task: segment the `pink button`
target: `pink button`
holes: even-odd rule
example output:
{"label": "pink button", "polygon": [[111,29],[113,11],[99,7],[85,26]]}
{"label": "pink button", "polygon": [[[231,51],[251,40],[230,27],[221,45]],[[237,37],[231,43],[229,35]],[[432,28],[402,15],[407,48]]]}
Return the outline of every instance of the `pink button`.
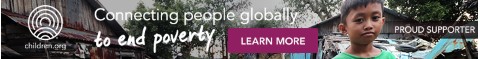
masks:
{"label": "pink button", "polygon": [[228,33],[227,52],[232,53],[316,53],[318,48],[318,32],[316,28],[230,28],[229,30],[228,28]]}

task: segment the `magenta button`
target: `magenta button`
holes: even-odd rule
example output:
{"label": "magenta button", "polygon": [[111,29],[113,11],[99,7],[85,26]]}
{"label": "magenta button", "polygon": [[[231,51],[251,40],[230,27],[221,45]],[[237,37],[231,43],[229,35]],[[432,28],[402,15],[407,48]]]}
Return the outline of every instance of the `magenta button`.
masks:
{"label": "magenta button", "polygon": [[228,39],[227,46],[228,44],[227,52],[232,53],[316,53],[318,48],[318,42],[317,35],[318,37],[318,32],[316,28],[229,28],[228,31]]}

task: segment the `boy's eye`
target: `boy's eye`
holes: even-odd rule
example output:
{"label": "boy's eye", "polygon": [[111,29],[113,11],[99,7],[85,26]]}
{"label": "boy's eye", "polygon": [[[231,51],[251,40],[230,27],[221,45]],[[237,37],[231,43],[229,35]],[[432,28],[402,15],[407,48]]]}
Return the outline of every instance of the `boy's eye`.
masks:
{"label": "boy's eye", "polygon": [[372,19],[373,21],[377,21],[381,18],[378,16],[373,16]]}
{"label": "boy's eye", "polygon": [[359,23],[366,21],[365,20],[365,19],[361,17],[357,18],[353,21]]}

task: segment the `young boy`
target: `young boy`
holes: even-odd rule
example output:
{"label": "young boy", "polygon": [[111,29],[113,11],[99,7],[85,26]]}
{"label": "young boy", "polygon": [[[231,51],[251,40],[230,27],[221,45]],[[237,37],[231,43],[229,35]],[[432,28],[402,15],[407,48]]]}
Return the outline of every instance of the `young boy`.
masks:
{"label": "young boy", "polygon": [[396,57],[390,52],[376,48],[373,46],[372,41],[376,39],[380,32],[384,23],[384,19],[382,13],[384,12],[382,11],[383,5],[384,0],[345,0],[342,5],[340,11],[341,9],[341,21],[339,25],[338,26],[339,29],[342,33],[350,38],[350,47],[347,48],[346,51],[339,54],[334,57],[333,59],[396,59]]}

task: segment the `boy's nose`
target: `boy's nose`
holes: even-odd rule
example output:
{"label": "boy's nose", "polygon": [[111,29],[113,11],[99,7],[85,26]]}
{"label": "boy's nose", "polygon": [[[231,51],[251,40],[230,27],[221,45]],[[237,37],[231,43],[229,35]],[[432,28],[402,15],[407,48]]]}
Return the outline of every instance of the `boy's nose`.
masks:
{"label": "boy's nose", "polygon": [[366,31],[374,29],[373,28],[373,24],[371,20],[367,20],[365,24],[364,29]]}

